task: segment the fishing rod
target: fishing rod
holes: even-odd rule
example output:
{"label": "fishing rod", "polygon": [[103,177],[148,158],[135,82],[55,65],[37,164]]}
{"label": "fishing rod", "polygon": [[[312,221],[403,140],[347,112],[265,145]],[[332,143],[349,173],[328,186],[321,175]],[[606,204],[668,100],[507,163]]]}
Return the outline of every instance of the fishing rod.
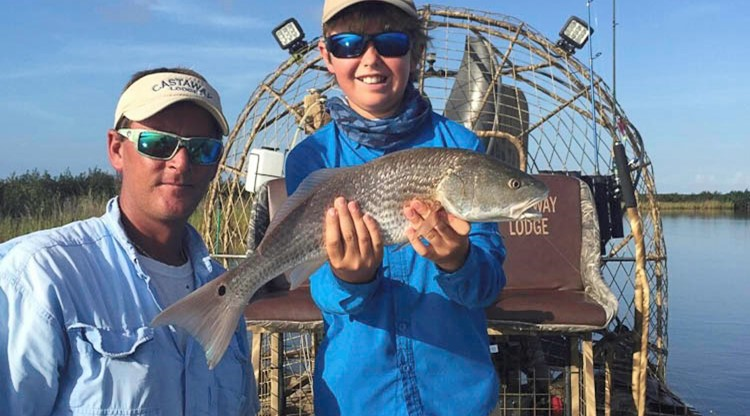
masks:
{"label": "fishing rod", "polygon": [[[599,175],[599,164],[598,160],[599,150],[599,143],[596,122],[596,108],[595,104],[596,100],[596,95],[594,83],[594,68],[593,64],[594,60],[598,55],[594,56],[593,47],[593,39],[589,39],[589,61],[591,100],[591,107],[592,123],[595,154],[594,167],[596,175]],[[595,0],[587,0],[588,23],[588,27],[592,28],[591,19],[591,3]]]}
{"label": "fishing rod", "polygon": [[[616,73],[616,28],[617,24],[616,19],[616,0],[612,0],[612,89],[613,103],[617,104]],[[617,126],[617,112],[613,110],[613,126]]]}
{"label": "fishing rod", "polygon": [[633,354],[633,367],[631,377],[631,391],[638,416],[644,416],[646,408],[646,383],[648,367],[648,345],[650,314],[650,289],[645,268],[645,248],[643,242],[643,223],[638,208],[634,186],[623,140],[628,140],[628,133],[625,121],[618,113],[617,109],[616,88],[616,0],[613,0],[612,22],[613,38],[613,120],[614,134],[613,153],[620,194],[630,225],[632,234],[635,238],[635,282],[634,292],[635,322],[634,329],[639,336],[637,342],[639,346]]}

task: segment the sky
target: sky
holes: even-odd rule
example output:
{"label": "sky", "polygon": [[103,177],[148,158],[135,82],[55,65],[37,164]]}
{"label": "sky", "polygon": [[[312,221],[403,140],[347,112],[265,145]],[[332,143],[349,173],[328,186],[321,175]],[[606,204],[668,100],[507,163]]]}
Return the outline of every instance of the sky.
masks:
{"label": "sky", "polygon": [[[111,171],[106,155],[106,130],[111,127],[117,97],[132,73],[145,68],[161,66],[187,66],[204,74],[219,92],[231,126],[260,81],[288,57],[271,36],[271,29],[289,17],[297,17],[310,40],[319,34],[323,0],[121,0],[0,0],[4,23],[0,28],[0,179],[34,169],[56,175],[67,170],[76,175],[95,167]],[[743,0],[616,0],[617,33],[616,80],[612,78],[612,0],[444,0],[438,4],[494,12],[516,17],[554,40],[569,15],[592,16],[594,61],[594,69],[611,88],[615,84],[619,103],[640,132],[653,165],[658,192],[694,193],[704,191],[750,190],[750,132],[742,121],[750,118],[750,84],[747,80],[750,57],[747,30],[750,26],[750,2]],[[588,46],[575,56],[588,63]],[[417,0],[418,7],[427,3]]]}

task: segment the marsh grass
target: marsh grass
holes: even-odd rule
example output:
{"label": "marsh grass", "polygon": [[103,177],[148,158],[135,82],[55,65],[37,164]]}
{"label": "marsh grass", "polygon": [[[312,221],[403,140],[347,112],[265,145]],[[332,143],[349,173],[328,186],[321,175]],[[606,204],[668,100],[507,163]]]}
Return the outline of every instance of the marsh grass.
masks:
{"label": "marsh grass", "polygon": [[677,211],[692,212],[715,211],[735,211],[735,203],[728,201],[706,200],[704,201],[693,201],[671,202],[665,202],[663,201],[659,203],[660,209],[664,211]]}
{"label": "marsh grass", "polygon": [[18,175],[14,174],[4,179],[0,179],[0,243],[14,237],[43,229],[54,228],[75,221],[101,215],[105,210],[107,200],[118,193],[120,185],[119,180],[116,176],[100,169],[97,168],[75,175],[67,171],[55,176],[48,173],[34,170]]}
{"label": "marsh grass", "polygon": [[47,205],[42,209],[19,216],[3,216],[0,220],[0,242],[6,241],[17,236],[44,229],[58,227],[71,222],[102,215],[106,208],[106,204],[109,198],[101,196],[84,196],[65,200],[64,202]]}
{"label": "marsh grass", "polygon": [[[64,202],[47,206],[41,211],[15,217],[7,216],[0,217],[0,243],[21,235],[40,230],[58,227],[72,222],[101,216],[105,213],[107,203],[110,197],[88,195],[69,199]],[[201,224],[203,216],[202,202],[188,221],[196,228]]]}
{"label": "marsh grass", "polygon": [[750,210],[750,191],[746,189],[743,191],[734,191],[726,193],[712,192],[707,191],[695,194],[678,194],[672,193],[658,194],[657,198],[661,210],[665,211],[686,212],[729,211],[745,211]]}
{"label": "marsh grass", "polygon": [[[108,199],[119,193],[120,181],[115,175],[96,168],[76,175],[66,172],[56,176],[34,170],[0,180],[0,242],[35,231],[57,227],[75,221],[103,215]],[[696,194],[658,194],[657,199],[662,212],[705,212],[738,211],[750,213],[750,190],[725,193],[703,192]],[[221,253],[245,253],[249,214],[245,208],[250,203],[241,203],[239,208],[231,210],[231,219],[223,218],[220,212],[211,214],[218,222],[210,226],[208,232]],[[202,202],[188,221],[201,232],[203,227],[204,207]],[[224,200],[249,202],[245,196],[235,195],[233,199],[227,197],[229,189],[225,189],[227,194],[218,197]],[[231,226],[230,237],[218,239],[220,232],[227,233],[222,228]]]}

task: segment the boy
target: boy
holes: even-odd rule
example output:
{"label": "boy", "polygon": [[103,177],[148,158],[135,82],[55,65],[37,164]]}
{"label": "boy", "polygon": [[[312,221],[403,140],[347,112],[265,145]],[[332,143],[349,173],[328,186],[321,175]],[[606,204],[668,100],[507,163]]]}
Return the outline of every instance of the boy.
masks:
{"label": "boy", "polygon": [[[489,415],[498,401],[498,382],[490,357],[484,308],[496,299],[506,280],[501,267],[506,252],[495,224],[469,224],[416,200],[403,210],[412,225],[407,232],[411,245],[399,250],[393,247],[383,248],[379,229],[372,217],[361,212],[356,202],[338,198],[326,215],[325,240],[329,261],[310,277],[311,293],[325,320],[325,337],[318,352],[314,379],[316,415]],[[412,85],[410,79],[428,40],[412,0],[325,0],[322,20],[325,38],[318,46],[328,70],[334,75],[345,99],[331,98],[326,105],[333,121],[297,145],[287,158],[286,175],[288,190],[291,194],[305,177],[316,169],[357,165],[391,152],[412,147],[450,147],[485,150],[475,134],[433,112],[431,106]],[[424,235],[427,245],[415,231],[426,222],[437,224]]]}

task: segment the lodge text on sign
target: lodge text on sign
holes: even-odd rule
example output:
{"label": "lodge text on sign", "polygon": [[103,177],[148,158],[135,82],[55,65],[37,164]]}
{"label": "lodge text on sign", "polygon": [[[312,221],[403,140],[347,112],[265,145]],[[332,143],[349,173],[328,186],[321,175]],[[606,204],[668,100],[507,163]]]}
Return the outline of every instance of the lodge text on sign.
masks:
{"label": "lodge text on sign", "polygon": [[[509,231],[511,236],[540,235],[549,235],[549,217],[542,217],[542,218],[530,220],[531,219],[525,219],[519,220],[509,223]],[[538,211],[543,214],[556,213],[556,206],[557,196],[550,196],[535,206]]]}

